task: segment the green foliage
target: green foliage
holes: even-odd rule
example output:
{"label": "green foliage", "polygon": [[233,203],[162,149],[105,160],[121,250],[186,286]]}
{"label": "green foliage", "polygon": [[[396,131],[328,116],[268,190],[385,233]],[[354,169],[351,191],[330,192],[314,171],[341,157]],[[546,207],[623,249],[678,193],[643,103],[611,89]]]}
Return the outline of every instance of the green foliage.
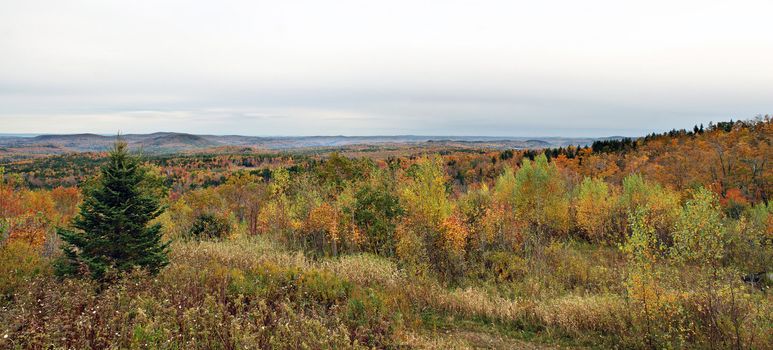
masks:
{"label": "green foliage", "polygon": [[488,187],[484,183],[479,190],[470,190],[458,200],[459,209],[466,225],[470,231],[468,240],[467,253],[469,259],[479,261],[482,255],[488,250],[497,248],[506,249],[502,245],[502,240],[497,241],[490,233],[489,220],[490,208],[493,204],[492,194]]}
{"label": "green foliage", "polygon": [[760,203],[747,209],[743,216],[738,221],[728,223],[729,248],[728,252],[731,265],[736,267],[747,274],[759,274],[768,271],[773,264],[773,205]]}
{"label": "green foliage", "polygon": [[641,207],[629,214],[631,234],[621,248],[628,258],[629,262],[626,284],[626,292],[632,306],[631,317],[638,331],[644,334],[643,343],[638,343],[636,347],[644,347],[655,348],[660,347],[667,341],[666,336],[672,325],[667,322],[672,320],[668,315],[675,313],[678,306],[671,297],[666,298],[665,293],[667,292],[663,285],[663,275],[657,264],[661,259],[664,248],[659,242],[655,229],[649,219],[647,208]]}
{"label": "green foliage", "polygon": [[678,261],[708,266],[718,267],[721,263],[726,254],[727,236],[721,220],[721,213],[716,195],[703,187],[693,192],[692,198],[688,200],[676,224],[673,236],[673,245],[671,253],[672,257]]}
{"label": "green foliage", "polygon": [[756,227],[762,229],[768,227],[771,223],[771,218],[773,218],[773,204],[759,203],[747,209],[746,215],[748,218],[750,223]]}
{"label": "green foliage", "polygon": [[508,166],[504,168],[504,172],[496,178],[494,189],[495,199],[502,203],[506,203],[513,207],[515,206],[516,190],[515,173],[511,167]]}
{"label": "green foliage", "polygon": [[639,208],[629,214],[629,219],[631,233],[625,243],[621,246],[621,250],[634,262],[638,264],[648,264],[654,262],[661,254],[663,247],[659,242],[655,234],[655,230],[648,218],[648,213],[646,208]]}
{"label": "green foliage", "polygon": [[289,188],[290,184],[290,175],[287,169],[283,168],[278,168],[271,172],[271,178],[272,180],[269,186],[269,191],[271,195],[275,197],[285,195]]}
{"label": "green foliage", "polygon": [[109,162],[101,169],[101,176],[95,186],[87,191],[79,215],[73,221],[74,230],[61,228],[57,231],[65,243],[63,247],[64,257],[58,265],[59,273],[65,275],[84,275],[102,281],[110,280],[122,272],[129,271],[137,267],[144,268],[152,273],[156,273],[167,264],[167,243],[163,243],[160,224],[151,225],[150,221],[159,216],[165,209],[159,205],[159,191],[152,189],[155,182],[147,173],[136,157],[129,155],[126,143],[118,141],[110,154]]}
{"label": "green foliage", "polygon": [[[457,215],[452,215],[453,207],[447,195],[442,160],[438,155],[431,158],[424,158],[418,162],[412,179],[405,183],[401,193],[401,197],[407,220],[397,236],[399,241],[397,252],[400,259],[418,270],[423,270],[427,263],[446,280],[451,281],[458,279],[464,271],[464,253],[466,246],[467,230]],[[428,260],[420,262],[416,260],[424,257]]]}
{"label": "green foliage", "polygon": [[567,232],[569,228],[569,200],[564,182],[555,165],[548,163],[546,156],[542,154],[535,158],[534,162],[524,159],[522,166],[515,174],[511,200],[517,216],[522,220],[532,226],[540,229],[544,229],[553,234],[562,234]]}
{"label": "green foliage", "polygon": [[[661,244],[670,244],[671,232],[680,213],[680,199],[678,194],[656,183],[647,181],[639,174],[632,174],[623,179],[623,187],[619,203],[620,207],[629,217],[641,209],[646,216],[646,220],[656,233],[657,237]],[[629,222],[627,227],[632,228],[631,223]]]}
{"label": "green foliage", "polygon": [[395,235],[397,220],[403,213],[403,209],[400,203],[399,198],[387,181],[380,181],[374,184],[369,183],[365,185],[356,192],[354,206],[351,210],[355,222],[362,230],[365,235],[367,250],[374,253],[385,256],[395,256]]}
{"label": "green foliage", "polygon": [[330,185],[335,189],[340,190],[344,187],[345,183],[364,179],[370,167],[366,159],[353,160],[334,152],[328,156],[316,170],[316,174],[319,176],[323,183]]}
{"label": "green foliage", "polygon": [[412,175],[412,179],[405,184],[401,192],[404,205],[406,212],[414,218],[417,224],[422,224],[429,227],[434,226],[439,226],[441,222],[451,214],[451,203],[448,199],[446,191],[445,177],[442,160],[438,155],[433,157],[422,159],[417,165]]}
{"label": "green foliage", "polygon": [[189,232],[189,236],[197,240],[216,239],[224,239],[231,233],[231,225],[227,219],[213,214],[205,214],[207,213],[197,216]]}
{"label": "green foliage", "polygon": [[1,244],[6,240],[8,239],[9,223],[4,219],[0,219],[0,244]]}
{"label": "green foliage", "polygon": [[355,290],[349,299],[346,308],[346,320],[353,338],[359,343],[369,345],[386,344],[390,344],[390,338],[395,336],[395,333],[403,327],[401,314],[389,309],[389,305],[385,301],[383,295],[374,289],[367,288]]}

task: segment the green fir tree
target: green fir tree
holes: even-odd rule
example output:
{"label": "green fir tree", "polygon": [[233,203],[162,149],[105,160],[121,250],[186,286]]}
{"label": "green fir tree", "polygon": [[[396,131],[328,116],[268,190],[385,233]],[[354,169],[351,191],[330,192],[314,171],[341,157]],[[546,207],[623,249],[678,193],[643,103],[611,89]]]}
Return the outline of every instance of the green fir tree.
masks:
{"label": "green fir tree", "polygon": [[129,155],[126,142],[118,140],[110,153],[108,162],[101,170],[101,175],[92,188],[85,191],[86,195],[80,209],[80,213],[73,221],[73,230],[59,228],[58,233],[65,243],[63,247],[64,257],[57,266],[57,272],[61,275],[81,275],[105,282],[113,279],[121,273],[139,267],[155,274],[169,262],[167,256],[169,242],[162,242],[161,224],[149,224],[152,220],[160,215],[164,209],[160,204],[159,191],[154,191],[152,181],[137,156]]}

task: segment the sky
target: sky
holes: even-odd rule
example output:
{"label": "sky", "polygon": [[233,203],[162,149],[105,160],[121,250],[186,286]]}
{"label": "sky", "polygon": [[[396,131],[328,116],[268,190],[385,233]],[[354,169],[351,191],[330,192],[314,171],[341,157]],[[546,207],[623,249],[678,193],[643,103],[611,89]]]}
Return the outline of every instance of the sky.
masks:
{"label": "sky", "polygon": [[554,136],[635,136],[721,120],[744,119],[773,112],[773,29],[770,25],[773,1],[767,0],[583,0],[504,1],[350,0],[205,1],[183,0],[1,0],[0,5],[0,133],[138,133],[172,131],[205,134],[278,135],[398,135]]}

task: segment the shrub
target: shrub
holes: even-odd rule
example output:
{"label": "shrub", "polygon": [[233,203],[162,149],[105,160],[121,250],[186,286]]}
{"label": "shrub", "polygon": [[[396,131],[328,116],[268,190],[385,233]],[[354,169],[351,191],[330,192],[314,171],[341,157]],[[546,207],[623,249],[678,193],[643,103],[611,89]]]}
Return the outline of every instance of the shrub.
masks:
{"label": "shrub", "polygon": [[399,197],[392,192],[385,180],[384,183],[378,183],[374,185],[369,184],[356,192],[355,197],[356,201],[354,207],[350,209],[356,224],[361,227],[366,237],[366,246],[369,251],[380,255],[389,256],[395,256],[395,239],[396,219],[404,212],[399,202]]}
{"label": "shrub", "polygon": [[90,280],[70,279],[59,281],[46,275],[32,279],[9,307],[0,313],[0,348],[76,348],[255,349],[392,348],[397,342],[402,323],[393,298],[379,290],[356,285],[328,269],[287,261],[283,253],[248,240],[218,242],[184,242],[176,243],[171,265],[153,279],[143,270],[133,271],[97,292],[99,284]]}
{"label": "shrub", "polygon": [[[679,194],[656,183],[646,181],[640,174],[632,174],[623,179],[623,189],[618,203],[622,212],[626,214],[629,218],[639,210],[646,216],[646,220],[654,231],[655,237],[662,244],[670,244],[670,234],[677,219],[680,213],[680,201]],[[629,219],[626,224],[630,227],[632,223]]]}
{"label": "shrub", "polygon": [[0,244],[2,244],[8,239],[9,233],[9,226],[10,226],[6,219],[0,219]]}
{"label": "shrub", "polygon": [[216,239],[225,239],[231,232],[231,225],[229,221],[223,217],[212,214],[205,213],[197,216],[189,232],[189,236],[197,240]]}
{"label": "shrub", "polygon": [[753,275],[768,272],[773,264],[773,214],[773,204],[766,205],[761,203],[747,209],[741,219],[729,225],[728,232],[729,247],[728,256],[731,264],[748,275]]}
{"label": "shrub", "polygon": [[401,328],[402,324],[401,315],[392,311],[379,293],[371,288],[358,290],[348,300],[346,308],[346,319],[350,332],[351,338],[359,343],[372,347],[391,343],[397,330]]}
{"label": "shrub", "polygon": [[577,243],[563,243],[554,241],[549,244],[543,252],[548,275],[544,277],[545,283],[549,283],[548,287],[556,292],[560,292],[561,289],[568,290],[580,289],[586,291],[600,292],[604,291],[617,290],[620,284],[618,280],[619,277],[615,270],[610,268],[610,263],[606,257],[602,256],[603,250],[597,250],[581,249],[584,247]]}
{"label": "shrub", "polygon": [[508,252],[491,252],[484,255],[484,271],[497,282],[511,282],[523,277],[528,271],[525,259],[524,259],[516,254]]}
{"label": "shrub", "polygon": [[676,223],[673,235],[673,245],[671,253],[673,259],[686,263],[694,263],[709,268],[718,268],[726,253],[727,238],[726,231],[721,222],[721,214],[718,201],[714,193],[702,188],[693,193],[693,198],[688,200]]}
{"label": "shrub", "polygon": [[596,178],[591,178],[585,177],[579,187],[575,204],[575,213],[577,224],[584,232],[590,240],[598,242],[617,238],[612,236],[614,227],[613,222],[616,202],[616,198],[612,194],[609,187],[603,180]]}
{"label": "shrub", "polygon": [[400,260],[418,271],[423,270],[425,263],[446,280],[454,280],[458,278],[463,270],[464,256],[467,234],[467,230],[464,224],[454,212],[453,206],[446,192],[446,184],[442,160],[438,155],[432,158],[423,158],[417,164],[412,178],[403,187],[401,193],[401,199],[406,212],[406,219],[403,224],[398,226],[396,234],[398,238],[396,250]]}
{"label": "shrub", "polygon": [[18,289],[32,278],[42,272],[45,266],[38,250],[27,243],[19,241],[13,241],[6,244],[0,245],[0,301],[4,298],[10,297]]}
{"label": "shrub", "polygon": [[514,195],[512,202],[517,215],[521,220],[539,228],[552,235],[560,235],[567,232],[569,228],[569,200],[566,194],[566,185],[555,164],[548,163],[546,156],[542,154],[535,158],[534,162],[525,159],[520,169],[515,173],[514,184]]}

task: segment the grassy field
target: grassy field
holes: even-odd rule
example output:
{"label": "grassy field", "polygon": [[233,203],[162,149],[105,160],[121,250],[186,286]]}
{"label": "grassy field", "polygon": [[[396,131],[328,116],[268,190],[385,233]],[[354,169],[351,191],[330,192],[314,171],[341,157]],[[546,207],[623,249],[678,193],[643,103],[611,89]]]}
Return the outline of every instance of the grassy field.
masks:
{"label": "grassy field", "polygon": [[[85,280],[56,280],[45,260],[30,261],[25,273],[17,270],[14,292],[15,303],[2,305],[2,348],[162,348],[169,349],[308,348],[514,348],[640,347],[642,339],[635,329],[636,318],[622,293],[624,289],[620,254],[614,249],[601,249],[587,245],[558,243],[547,246],[542,266],[533,265],[518,282],[496,285],[468,283],[454,287],[444,286],[431,279],[408,275],[388,259],[366,254],[319,260],[308,259],[302,252],[286,250],[264,237],[239,236],[220,242],[174,242],[170,265],[155,278],[146,278],[141,271],[104,290]],[[747,302],[759,305],[745,318],[744,331],[752,348],[767,348],[771,343],[771,295],[747,290]],[[8,262],[14,250],[5,249],[2,258]],[[11,286],[5,273],[4,288]],[[29,254],[21,248],[16,254]]]}

